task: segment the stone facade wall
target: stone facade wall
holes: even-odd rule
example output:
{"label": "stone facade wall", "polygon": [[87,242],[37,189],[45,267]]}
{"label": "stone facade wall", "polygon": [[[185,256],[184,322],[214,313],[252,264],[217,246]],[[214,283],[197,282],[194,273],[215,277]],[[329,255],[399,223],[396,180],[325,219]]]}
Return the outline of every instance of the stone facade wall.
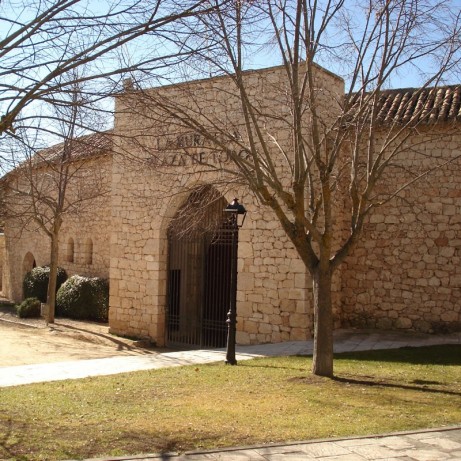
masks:
{"label": "stone facade wall", "polygon": [[[342,267],[342,325],[347,326],[396,329],[411,329],[427,332],[441,332],[461,329],[461,166],[458,157],[461,152],[461,134],[455,126],[421,128],[408,139],[407,143],[416,147],[409,150],[401,164],[408,169],[391,169],[394,185],[409,179],[408,171],[416,173],[436,161],[442,166],[403,192],[399,198],[376,210],[370,217],[360,242]],[[445,164],[452,158],[454,162]]]}
{"label": "stone facade wall", "polygon": [[[223,152],[205,143],[192,131],[181,126],[157,105],[159,95],[173,99],[182,110],[199,112],[204,120],[215,120],[240,134],[244,133],[240,103],[226,77],[141,92],[129,92],[117,97],[115,131],[117,137],[113,157],[96,157],[87,166],[110,191],[76,213],[66,215],[60,234],[60,265],[70,274],[110,277],[110,329],[115,334],[148,338],[160,345],[164,344],[167,299],[168,245],[167,230],[173,218],[194,188],[211,184],[227,202],[237,196],[249,211],[239,236],[237,301],[238,305],[237,341],[240,345],[305,339],[311,335],[313,326],[312,281],[297,253],[273,212],[260,204],[255,196],[235,179],[231,164]],[[454,127],[438,125],[421,129],[405,141],[408,148],[400,160],[399,167],[390,169],[378,192],[387,194],[438,159],[441,167],[370,215],[362,237],[352,252],[335,273],[333,281],[333,300],[336,326],[413,329],[423,331],[461,330],[461,178],[459,161],[445,163],[461,153],[461,134]],[[5,223],[5,268],[3,276],[3,293],[18,302],[22,297],[22,278],[33,265],[49,264],[49,239],[35,227],[24,227],[11,219]],[[266,128],[287,151],[292,143],[282,116],[290,117],[285,101],[285,77],[282,67],[245,74],[251,88],[249,92],[262,113],[277,115],[267,119]],[[317,79],[325,117],[335,117],[335,102],[342,100],[343,84],[341,80],[319,68]],[[288,185],[292,178],[283,159],[274,147],[272,157],[282,184]],[[348,225],[347,204],[337,202],[335,227],[339,238]],[[77,184],[69,193],[76,194],[80,188]],[[378,136],[378,145],[385,138]]]}
{"label": "stone facade wall", "polygon": [[22,282],[25,275],[28,272],[36,265],[41,266],[49,263],[49,242],[45,235],[38,231],[32,232],[25,230],[21,232],[15,227],[10,227],[10,223],[7,222],[5,226],[5,238],[6,242],[5,255],[5,269],[3,277],[3,291],[6,297],[16,302],[20,302],[23,298],[22,293]]}
{"label": "stone facade wall", "polygon": [[4,234],[2,231],[0,234],[0,292],[3,292],[3,276],[4,272],[5,256],[5,239]]}
{"label": "stone facade wall", "polygon": [[[305,268],[274,214],[267,207],[263,208],[248,190],[238,186],[232,174],[228,174],[220,167],[231,168],[219,152],[195,142],[192,134],[169,118],[155,102],[161,102],[157,95],[170,99],[184,111],[199,111],[203,121],[218,119],[239,133],[245,133],[240,102],[228,78],[218,78],[152,90],[143,94],[132,93],[120,97],[117,102],[115,132],[120,135],[113,167],[112,212],[110,324],[111,331],[118,334],[149,337],[161,345],[164,339],[167,283],[167,228],[176,211],[196,185],[211,184],[230,202],[234,196],[238,197],[248,210],[248,216],[239,238],[238,270],[239,274],[237,292],[238,310],[237,341],[244,344],[306,339],[311,334],[312,320],[309,288],[311,284]],[[251,72],[246,75],[250,95],[262,113],[278,115],[267,119],[267,129],[283,147],[289,148],[291,141],[280,115],[290,116],[285,102],[285,76],[283,68],[274,68],[263,72]],[[339,101],[343,90],[343,81],[320,69],[317,77],[325,117],[334,117],[333,101]],[[273,159],[282,182],[291,181],[291,175],[275,147]],[[198,158],[218,164],[215,170],[193,161]]]}
{"label": "stone facade wall", "polygon": [[[110,195],[96,197],[90,203],[80,203],[78,212],[65,214],[59,238],[59,265],[65,269],[69,276],[75,274],[90,276],[108,277],[109,270],[110,206]],[[41,266],[49,264],[50,260],[50,239],[37,225],[30,221],[25,225],[22,217],[8,219],[5,223],[5,237],[6,241],[5,258],[4,285],[3,289],[5,296],[17,302],[22,301],[22,283],[24,276],[34,265]],[[96,181],[108,183],[110,179],[111,163],[111,156],[97,157],[90,161],[86,162],[85,167],[89,173],[82,184],[69,184],[68,197],[74,199],[86,182]],[[70,237],[74,242],[73,263],[68,256],[68,246]],[[84,255],[89,247],[86,243],[89,238],[92,242],[92,256],[91,261]]]}
{"label": "stone facade wall", "polygon": [[[83,276],[109,278],[110,253],[111,215],[110,207],[111,199],[111,183],[112,161],[111,156],[99,157],[95,162],[87,163],[86,168],[91,171],[91,176],[87,180],[94,180],[105,185],[101,187],[102,195],[98,196],[89,203],[82,204],[81,210],[74,214],[68,214],[65,218],[60,234],[60,265],[71,275],[79,274]],[[73,258],[69,257],[69,242],[72,238],[74,245],[74,253]],[[91,178],[97,172],[95,176]]]}
{"label": "stone facade wall", "polygon": [[[125,165],[119,184],[124,184],[120,207],[113,207],[113,230],[111,244],[111,266],[110,327],[112,332],[129,336],[149,337],[161,345],[164,338],[164,330],[167,282],[167,226],[182,201],[188,194],[189,187],[180,189],[178,184],[168,182],[171,189],[181,190],[180,195],[170,200],[153,200],[154,191],[146,188],[148,184],[158,185],[159,178],[154,175],[149,179],[145,172],[128,173]],[[239,271],[237,298],[238,304],[238,342],[242,344],[304,339],[309,335],[310,327],[308,312],[309,304],[306,300],[306,271],[288,239],[278,227],[276,219],[266,209],[264,219],[258,219],[258,213],[253,211],[259,206],[249,192],[232,190],[221,191],[229,203],[235,195],[240,197],[249,213],[239,238],[238,273]]]}

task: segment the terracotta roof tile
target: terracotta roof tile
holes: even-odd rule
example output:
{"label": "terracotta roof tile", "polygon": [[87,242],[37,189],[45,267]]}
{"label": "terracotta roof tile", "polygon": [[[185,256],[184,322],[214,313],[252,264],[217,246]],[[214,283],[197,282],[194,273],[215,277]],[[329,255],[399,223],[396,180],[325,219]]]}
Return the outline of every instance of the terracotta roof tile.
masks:
{"label": "terracotta roof tile", "polygon": [[[107,132],[96,133],[79,137],[72,141],[71,158],[75,160],[81,158],[90,157],[96,155],[110,153],[112,149],[112,131],[105,131]],[[64,142],[39,151],[36,156],[38,162],[43,161],[49,162],[59,158],[63,152]]]}
{"label": "terracotta roof tile", "polygon": [[389,90],[383,91],[378,102],[378,122],[382,124],[387,124],[394,123],[405,124],[409,123],[414,124],[431,124],[447,122],[461,121],[461,85],[450,86],[427,88],[412,88]]}

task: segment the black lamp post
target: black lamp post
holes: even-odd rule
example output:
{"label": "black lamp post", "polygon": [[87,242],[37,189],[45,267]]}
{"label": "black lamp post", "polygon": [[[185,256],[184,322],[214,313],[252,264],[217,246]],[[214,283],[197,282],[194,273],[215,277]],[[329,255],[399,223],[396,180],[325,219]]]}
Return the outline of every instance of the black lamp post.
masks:
{"label": "black lamp post", "polygon": [[227,221],[229,225],[229,229],[231,233],[231,259],[230,282],[230,297],[229,310],[227,316],[228,331],[226,353],[226,364],[237,365],[235,354],[236,340],[236,315],[237,272],[238,250],[238,236],[239,228],[242,227],[247,213],[245,207],[239,203],[237,197],[226,207],[225,211],[229,216]]}

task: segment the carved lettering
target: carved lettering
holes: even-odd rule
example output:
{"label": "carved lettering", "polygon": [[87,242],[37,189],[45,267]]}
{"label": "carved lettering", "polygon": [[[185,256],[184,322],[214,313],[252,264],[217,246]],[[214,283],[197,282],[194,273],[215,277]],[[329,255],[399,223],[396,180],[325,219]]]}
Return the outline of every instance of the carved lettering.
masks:
{"label": "carved lettering", "polygon": [[200,164],[204,163],[203,160],[204,156],[204,152],[197,152],[199,153],[192,154],[191,158],[193,164]]}
{"label": "carved lettering", "polygon": [[[151,164],[157,166],[163,166],[180,167],[203,164],[222,164],[230,162],[236,151],[218,150],[212,147],[217,145],[198,133],[190,132],[175,136],[166,136],[157,138],[155,144],[155,152],[149,162]],[[226,144],[230,140],[220,133],[215,133],[213,137],[216,139],[218,144]],[[230,136],[233,140],[240,141],[243,139],[237,131],[233,131]],[[250,156],[245,150],[241,150],[237,155],[246,159]],[[210,148],[209,150],[198,150],[198,148],[202,148],[206,146]]]}

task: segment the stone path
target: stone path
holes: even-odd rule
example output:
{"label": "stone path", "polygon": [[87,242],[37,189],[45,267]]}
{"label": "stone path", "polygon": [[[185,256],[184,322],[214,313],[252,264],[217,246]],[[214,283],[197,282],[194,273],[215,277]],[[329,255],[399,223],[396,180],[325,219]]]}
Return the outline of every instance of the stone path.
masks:
{"label": "stone path", "polygon": [[305,461],[444,461],[461,460],[461,427],[393,434],[374,437],[351,438],[292,443],[292,444],[227,449],[218,451],[189,452],[182,455],[168,454],[156,454],[133,457],[109,458],[101,458],[86,461],[152,461],[159,460],[182,461]]}
{"label": "stone path", "polygon": [[[0,368],[0,387],[4,387],[43,382],[116,374],[136,371],[214,362],[225,360],[225,349],[214,349],[212,350],[194,350],[169,352],[146,355],[124,355],[113,357],[63,362],[47,363],[6,367]],[[427,345],[442,344],[461,344],[461,333],[442,336],[392,332],[381,332],[361,330],[337,330],[335,334],[335,352],[341,352],[378,349],[387,349],[411,346],[415,347]],[[237,347],[237,360],[241,361],[263,356],[285,356],[312,353],[312,340],[305,341]]]}

